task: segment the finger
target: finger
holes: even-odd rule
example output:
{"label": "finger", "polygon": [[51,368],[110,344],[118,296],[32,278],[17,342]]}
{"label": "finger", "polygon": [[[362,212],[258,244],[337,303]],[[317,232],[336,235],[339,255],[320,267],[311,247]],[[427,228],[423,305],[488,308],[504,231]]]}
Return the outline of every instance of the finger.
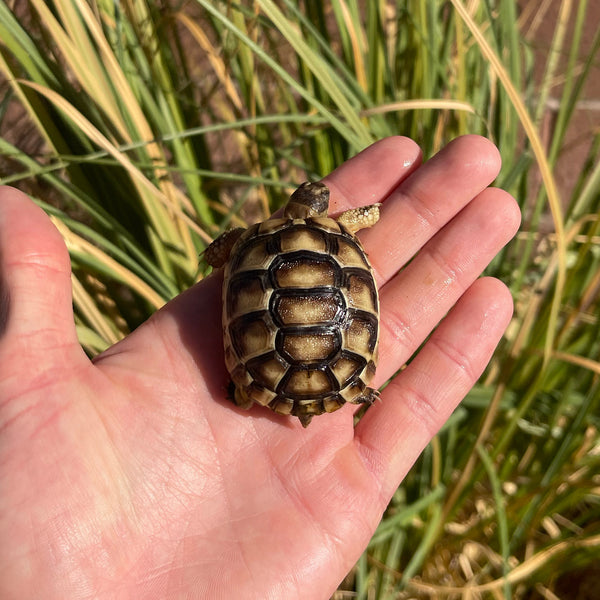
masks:
{"label": "finger", "polygon": [[[330,198],[328,214],[334,216],[350,208],[381,202],[422,163],[422,153],[417,144],[409,138],[401,136],[392,136],[376,142],[342,164],[322,179],[330,191]],[[280,217],[283,213],[283,209],[279,209],[270,217]]]}
{"label": "finger", "polygon": [[500,281],[490,278],[479,280],[467,291],[413,361],[386,388],[382,394],[382,401],[372,406],[356,427],[355,436],[367,465],[382,484],[381,495],[383,503],[388,499],[426,445],[478,379],[489,360],[512,315],[512,299],[508,290]]}
{"label": "finger", "polygon": [[483,271],[495,255],[514,235],[520,223],[520,213],[517,203],[508,193],[496,188],[489,188],[480,194],[428,243],[409,265],[380,289],[381,308],[380,361],[377,371],[375,383],[379,386],[403,365],[463,293]]}
{"label": "finger", "polygon": [[369,255],[379,286],[389,280],[427,241],[494,180],[499,171],[501,162],[499,152],[489,140],[475,135],[469,135],[455,139],[436,155],[416,170],[391,193],[384,204],[380,221],[375,227],[362,231],[359,235]]}
{"label": "finger", "polygon": [[0,312],[3,316],[3,336],[0,348],[9,346],[14,353],[16,344],[27,346],[27,355],[30,360],[35,355],[47,355],[48,350],[70,344],[77,344],[71,300],[70,262],[64,241],[45,213],[22,193],[13,188],[0,187],[0,272],[4,309]]}
{"label": "finger", "polygon": [[351,208],[381,202],[420,165],[422,158],[421,150],[412,139],[400,136],[394,136],[378,141],[344,163],[323,179],[331,191],[330,213],[335,214]]}

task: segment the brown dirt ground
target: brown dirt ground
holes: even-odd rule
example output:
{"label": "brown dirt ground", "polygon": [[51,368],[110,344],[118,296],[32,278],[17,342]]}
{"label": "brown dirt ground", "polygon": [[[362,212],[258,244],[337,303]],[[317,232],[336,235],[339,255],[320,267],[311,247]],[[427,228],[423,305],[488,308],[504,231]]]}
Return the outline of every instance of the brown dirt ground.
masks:
{"label": "brown dirt ground", "polygon": [[[559,189],[564,199],[568,198],[575,184],[586,159],[594,135],[600,131],[600,64],[597,60],[593,66],[581,97],[575,108],[574,114],[567,133],[563,149],[554,172]],[[531,30],[530,42],[535,51],[535,75],[537,84],[542,79],[562,2],[558,0],[550,0],[544,18],[535,25],[530,18],[525,23],[525,31]],[[548,143],[553,133],[553,126],[557,111],[561,88],[560,75],[565,72],[568,56],[561,56],[559,62],[557,84],[551,91],[547,105],[543,131],[544,141]],[[580,62],[589,55],[592,46],[593,38],[600,25],[600,1],[588,2],[586,21],[580,53]],[[569,50],[576,11],[580,2],[575,1],[572,7],[572,17],[569,25],[564,47]],[[524,14],[533,6],[535,12],[544,4],[538,0],[522,0],[520,4]]]}

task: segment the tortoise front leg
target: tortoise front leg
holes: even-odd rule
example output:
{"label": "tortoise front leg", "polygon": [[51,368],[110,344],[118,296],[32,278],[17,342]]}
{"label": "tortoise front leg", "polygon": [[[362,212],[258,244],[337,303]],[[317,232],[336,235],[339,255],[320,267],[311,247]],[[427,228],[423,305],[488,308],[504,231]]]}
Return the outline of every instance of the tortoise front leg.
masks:
{"label": "tortoise front leg", "polygon": [[204,257],[207,263],[214,268],[219,268],[226,264],[229,259],[231,251],[234,245],[245,230],[244,228],[234,228],[223,233],[218,237],[208,246],[204,252]]}
{"label": "tortoise front leg", "polygon": [[374,225],[378,222],[380,215],[380,209],[381,203],[377,203],[371,205],[347,210],[338,217],[337,221],[349,230],[353,234],[361,229],[370,227]]}

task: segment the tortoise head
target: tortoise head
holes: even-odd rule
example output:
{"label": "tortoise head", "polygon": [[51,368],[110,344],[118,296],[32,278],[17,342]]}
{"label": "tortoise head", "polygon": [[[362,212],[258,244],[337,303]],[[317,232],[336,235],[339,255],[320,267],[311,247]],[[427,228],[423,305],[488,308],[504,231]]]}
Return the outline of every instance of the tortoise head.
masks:
{"label": "tortoise head", "polygon": [[329,204],[329,190],[326,185],[320,182],[305,182],[299,186],[290,198],[284,210],[285,217],[294,219],[297,218],[303,219],[311,217],[322,217],[327,216]]}

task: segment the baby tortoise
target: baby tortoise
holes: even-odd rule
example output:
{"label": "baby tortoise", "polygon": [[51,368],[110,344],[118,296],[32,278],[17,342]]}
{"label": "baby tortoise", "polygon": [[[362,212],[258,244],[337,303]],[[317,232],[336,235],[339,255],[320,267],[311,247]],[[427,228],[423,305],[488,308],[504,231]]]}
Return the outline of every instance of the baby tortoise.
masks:
{"label": "baby tortoise", "polygon": [[335,220],[327,216],[330,190],[322,183],[305,182],[295,191],[287,203],[283,218],[273,218],[245,229],[239,228],[225,232],[208,247],[205,254],[206,262],[216,268],[225,265],[223,289],[223,323],[225,362],[235,388],[233,401],[240,407],[249,408],[255,403],[269,408],[277,413],[297,416],[305,428],[314,416],[337,410],[345,403],[373,403],[379,393],[368,386],[375,374],[379,331],[379,308],[378,293],[369,261],[361,244],[354,234],[360,229],[374,225],[379,219],[379,204],[348,210]]}

